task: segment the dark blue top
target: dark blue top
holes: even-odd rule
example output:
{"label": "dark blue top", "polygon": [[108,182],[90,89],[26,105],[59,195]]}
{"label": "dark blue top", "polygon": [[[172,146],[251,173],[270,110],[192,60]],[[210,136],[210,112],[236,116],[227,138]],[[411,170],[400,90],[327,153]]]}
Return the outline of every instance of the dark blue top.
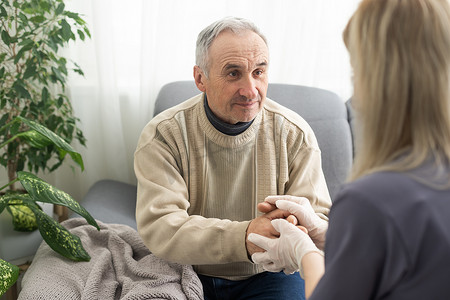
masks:
{"label": "dark blue top", "polygon": [[229,135],[234,136],[238,135],[242,133],[252,124],[253,120],[249,122],[239,122],[236,124],[232,124],[226,123],[220,120],[212,111],[209,106],[207,100],[206,95],[205,93],[204,102],[204,106],[206,114],[208,119],[215,128],[219,131],[225,134]]}
{"label": "dark blue top", "polygon": [[[438,189],[422,183],[420,179],[425,179],[434,183],[441,184],[449,179],[450,168],[444,166],[440,175],[434,179],[424,167],[409,174],[394,172],[381,172],[366,176],[346,185],[337,196],[331,208],[325,250],[325,275],[318,284],[310,299],[343,299],[347,300],[382,299],[408,300],[415,299],[450,299],[450,189]],[[436,169],[428,167],[428,171]]]}

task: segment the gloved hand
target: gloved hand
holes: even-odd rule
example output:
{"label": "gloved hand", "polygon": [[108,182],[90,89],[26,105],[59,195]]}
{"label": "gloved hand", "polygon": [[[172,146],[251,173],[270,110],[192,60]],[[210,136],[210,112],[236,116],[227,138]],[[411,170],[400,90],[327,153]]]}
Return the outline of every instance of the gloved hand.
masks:
{"label": "gloved hand", "polygon": [[326,234],[328,227],[328,222],[320,218],[314,211],[308,199],[304,197],[299,197],[287,195],[281,195],[279,196],[268,196],[264,201],[273,205],[275,204],[277,208],[288,211],[292,214],[298,219],[299,225],[304,226],[308,231],[309,235],[319,249],[323,250],[324,249]]}
{"label": "gloved hand", "polygon": [[291,274],[300,269],[300,274],[303,278],[303,274],[301,266],[301,261],[304,255],[311,252],[317,252],[323,255],[321,251],[317,248],[309,236],[299,228],[283,219],[276,219],[271,221],[272,225],[280,234],[280,238],[272,239],[253,233],[248,236],[248,240],[267,251],[265,252],[258,252],[253,254],[252,257],[254,263],[261,264],[265,270],[273,272],[279,272],[282,270],[287,274]]}

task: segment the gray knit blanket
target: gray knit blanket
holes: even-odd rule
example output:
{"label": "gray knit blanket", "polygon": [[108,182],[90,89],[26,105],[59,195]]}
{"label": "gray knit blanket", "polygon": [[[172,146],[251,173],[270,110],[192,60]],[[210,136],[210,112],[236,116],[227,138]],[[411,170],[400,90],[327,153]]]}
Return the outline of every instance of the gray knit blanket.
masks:
{"label": "gray knit blanket", "polygon": [[73,233],[80,237],[84,247],[91,257],[90,262],[74,262],[63,257],[56,253],[43,241],[40,246],[30,267],[25,274],[22,281],[22,289],[19,295],[19,300],[32,299],[69,299],[96,300],[125,299],[129,300],[152,299],[203,299],[203,292],[201,282],[191,266],[167,262],[155,256],[146,248],[136,230],[126,225],[98,223],[101,229],[100,231],[89,225],[81,217],[65,221],[63,225]]}

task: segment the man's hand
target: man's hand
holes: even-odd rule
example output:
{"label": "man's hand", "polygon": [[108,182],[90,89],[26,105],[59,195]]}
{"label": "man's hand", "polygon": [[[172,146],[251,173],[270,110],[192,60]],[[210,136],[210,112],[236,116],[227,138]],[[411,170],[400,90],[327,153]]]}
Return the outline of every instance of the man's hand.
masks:
{"label": "man's hand", "polygon": [[257,252],[261,252],[265,251],[265,250],[257,246],[248,240],[248,234],[254,233],[270,238],[276,238],[280,236],[279,232],[275,229],[271,223],[272,220],[277,219],[281,219],[279,218],[285,219],[291,215],[288,211],[279,209],[275,209],[267,213],[252,220],[249,225],[247,229],[246,236],[246,245],[247,251],[250,257]]}
{"label": "man's hand", "polygon": [[308,199],[304,197],[300,197],[285,195],[279,196],[270,196],[266,198],[264,202],[257,206],[259,210],[265,212],[278,208],[279,209],[286,210],[297,218],[299,224],[305,227],[312,239],[319,249],[323,250],[324,248],[326,232],[328,228],[328,222],[320,218],[314,211]]}

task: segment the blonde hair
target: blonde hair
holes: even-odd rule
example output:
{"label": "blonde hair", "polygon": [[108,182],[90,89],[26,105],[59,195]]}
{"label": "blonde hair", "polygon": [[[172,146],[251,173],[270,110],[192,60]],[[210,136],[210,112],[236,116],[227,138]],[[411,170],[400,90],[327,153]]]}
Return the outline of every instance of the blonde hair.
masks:
{"label": "blonde hair", "polygon": [[363,0],[347,25],[343,35],[345,43],[349,52],[354,74],[354,96],[352,100],[357,119],[355,160],[351,176],[351,180],[376,171],[387,170],[403,171],[415,168],[431,157],[439,163],[449,164],[450,158],[450,8],[447,0]]}

